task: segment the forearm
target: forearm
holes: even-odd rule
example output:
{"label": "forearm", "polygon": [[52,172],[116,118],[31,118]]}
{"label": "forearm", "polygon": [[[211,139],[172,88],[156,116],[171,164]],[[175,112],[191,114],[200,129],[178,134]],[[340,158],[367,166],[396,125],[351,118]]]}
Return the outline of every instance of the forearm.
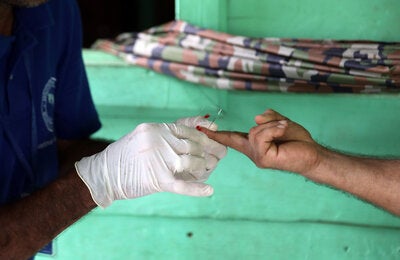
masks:
{"label": "forearm", "polygon": [[96,205],[93,201],[89,191],[77,174],[73,166],[74,162],[84,156],[99,152],[107,143],[87,141],[76,142],[72,145],[63,147],[60,156],[60,172],[63,172],[63,176],[44,188],[14,203],[4,206],[0,208],[0,259],[26,259],[33,255],[66,228],[93,209]]}
{"label": "forearm", "polygon": [[358,157],[342,154],[321,147],[319,163],[317,167],[312,171],[303,175],[317,182],[325,184],[350,193],[360,198],[395,214],[400,216],[400,160],[378,159]]}
{"label": "forearm", "polygon": [[67,174],[43,189],[15,203],[5,206],[0,209],[0,225],[2,230],[0,233],[0,259],[27,259],[44,246],[62,231],[88,212],[96,206],[92,200],[89,192],[85,185],[74,171],[72,171]]}

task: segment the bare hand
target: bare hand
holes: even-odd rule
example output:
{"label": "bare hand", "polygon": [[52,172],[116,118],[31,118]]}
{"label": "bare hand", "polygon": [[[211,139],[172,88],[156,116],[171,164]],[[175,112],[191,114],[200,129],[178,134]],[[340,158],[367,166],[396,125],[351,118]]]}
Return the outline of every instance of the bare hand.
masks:
{"label": "bare hand", "polygon": [[270,168],[301,173],[305,175],[312,170],[318,165],[318,155],[321,148],[312,138],[308,131],[301,126],[278,113],[272,110],[266,110],[264,113],[255,117],[256,126],[250,129],[249,134],[240,132],[222,131],[215,132],[204,128],[201,129],[208,137],[224,145],[226,145],[246,155],[260,168]]}

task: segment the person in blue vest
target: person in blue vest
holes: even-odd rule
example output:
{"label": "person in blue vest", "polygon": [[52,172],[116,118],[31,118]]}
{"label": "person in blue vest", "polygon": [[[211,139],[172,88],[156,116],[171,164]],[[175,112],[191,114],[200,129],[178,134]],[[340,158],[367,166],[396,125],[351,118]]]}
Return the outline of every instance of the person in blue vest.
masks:
{"label": "person in blue vest", "polygon": [[113,143],[93,140],[89,138],[101,125],[90,92],[81,54],[81,27],[78,7],[73,0],[0,0],[0,232],[0,259],[26,259],[32,256],[63,230],[97,206],[104,208],[116,200],[135,198],[162,191],[193,196],[210,196],[213,192],[212,187],[204,183],[221,158],[226,155],[226,148],[195,129],[198,125],[209,126],[210,122],[204,117],[185,118],[169,124],[141,124],[130,133]]}
{"label": "person in blue vest", "polygon": [[400,216],[400,159],[383,159],[360,157],[345,154],[328,149],[315,142],[308,131],[303,127],[277,112],[268,108],[265,112],[255,117],[256,126],[250,129],[248,133],[225,131],[214,131],[204,128],[199,129],[212,139],[239,151],[247,156],[260,168],[269,168],[287,171],[300,174],[313,181],[336,188],[354,195],[387,211]]}

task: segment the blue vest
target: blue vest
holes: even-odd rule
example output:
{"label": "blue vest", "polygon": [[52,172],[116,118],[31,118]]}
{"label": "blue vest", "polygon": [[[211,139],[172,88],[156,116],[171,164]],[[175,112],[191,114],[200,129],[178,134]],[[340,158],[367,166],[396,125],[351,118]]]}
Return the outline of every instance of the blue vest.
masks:
{"label": "blue vest", "polygon": [[56,139],[77,139],[86,138],[101,127],[91,96],[81,54],[81,27],[78,7],[73,0],[53,0],[34,8],[20,8],[15,10],[14,36],[0,38],[0,47],[10,46],[0,52],[0,193],[0,204],[12,201],[45,185],[58,177],[58,167]]}

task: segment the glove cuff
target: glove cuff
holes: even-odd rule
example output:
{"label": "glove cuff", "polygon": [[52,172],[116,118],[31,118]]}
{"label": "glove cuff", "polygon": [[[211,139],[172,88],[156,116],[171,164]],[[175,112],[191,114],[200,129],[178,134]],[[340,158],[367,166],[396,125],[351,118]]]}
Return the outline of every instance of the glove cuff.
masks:
{"label": "glove cuff", "polygon": [[81,160],[75,163],[75,168],[78,175],[88,188],[90,192],[91,196],[93,200],[97,205],[103,209],[111,205],[113,201],[111,196],[109,194],[106,179],[108,178],[104,174],[107,170],[107,166],[105,162],[101,157],[102,157],[101,153],[90,156],[82,158]]}

